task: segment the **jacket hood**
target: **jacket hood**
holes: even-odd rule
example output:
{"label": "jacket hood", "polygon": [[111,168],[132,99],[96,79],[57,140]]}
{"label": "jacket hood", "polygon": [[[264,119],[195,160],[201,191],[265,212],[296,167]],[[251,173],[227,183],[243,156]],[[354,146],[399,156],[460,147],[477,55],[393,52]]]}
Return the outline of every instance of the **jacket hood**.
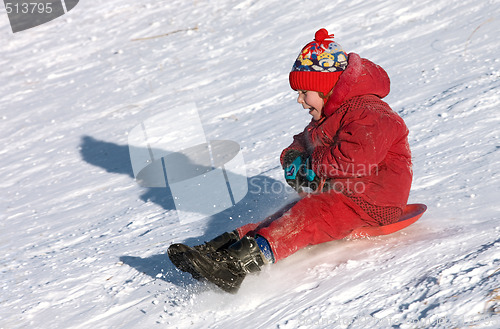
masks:
{"label": "jacket hood", "polygon": [[382,98],[388,95],[390,90],[390,80],[385,70],[381,67],[366,59],[361,58],[357,53],[350,53],[348,56],[348,63],[347,67],[340,77],[334,88],[332,93],[325,105],[323,112],[327,118],[331,115],[340,107],[342,103],[354,97],[363,95],[372,94]]}

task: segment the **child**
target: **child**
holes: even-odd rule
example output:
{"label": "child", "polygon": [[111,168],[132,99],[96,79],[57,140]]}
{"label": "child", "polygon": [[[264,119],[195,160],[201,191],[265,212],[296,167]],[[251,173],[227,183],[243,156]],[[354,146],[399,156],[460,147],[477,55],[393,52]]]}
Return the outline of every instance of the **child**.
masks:
{"label": "child", "polygon": [[362,226],[386,225],[397,221],[408,199],[412,179],[411,156],[407,138],[408,130],[403,120],[381,99],[389,93],[390,83],[387,73],[380,67],[354,53],[346,54],[325,28],[315,33],[315,39],[304,47],[295,62],[289,76],[291,88],[298,91],[298,103],[311,114],[312,119],[303,132],[295,136],[292,144],[283,151],[280,160],[285,172],[285,180],[300,193],[304,195],[304,189],[314,190],[298,201],[260,223],[245,225],[232,232],[226,233],[205,244],[191,248],[182,244],[175,244],[169,247],[168,254],[173,263],[180,269],[188,272],[198,279],[203,277],[229,292],[236,292],[247,273],[256,272],[265,264],[270,264],[280,260],[307,246],[344,238],[353,230]]}

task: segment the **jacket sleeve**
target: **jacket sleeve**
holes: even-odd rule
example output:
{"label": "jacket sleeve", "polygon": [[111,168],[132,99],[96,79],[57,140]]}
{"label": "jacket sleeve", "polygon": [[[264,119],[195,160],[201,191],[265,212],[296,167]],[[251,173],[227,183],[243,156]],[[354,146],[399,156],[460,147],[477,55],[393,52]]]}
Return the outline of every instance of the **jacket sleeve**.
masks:
{"label": "jacket sleeve", "polygon": [[393,142],[398,130],[399,122],[388,116],[378,112],[368,111],[358,111],[357,115],[346,120],[338,129],[334,137],[329,145],[316,147],[312,155],[312,166],[317,175],[324,178],[338,178],[361,177],[373,174],[377,170],[379,165],[384,159]]}

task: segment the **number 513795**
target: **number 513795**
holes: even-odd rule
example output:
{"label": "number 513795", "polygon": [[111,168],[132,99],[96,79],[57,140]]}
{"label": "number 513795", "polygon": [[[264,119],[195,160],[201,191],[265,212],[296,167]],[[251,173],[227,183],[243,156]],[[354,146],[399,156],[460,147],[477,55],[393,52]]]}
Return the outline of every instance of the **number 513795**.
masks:
{"label": "number 513795", "polygon": [[5,5],[7,14],[15,13],[13,14],[29,14],[27,13],[34,14],[38,13],[41,14],[48,14],[52,13],[52,3],[41,3],[29,2],[31,3],[26,2],[21,4],[17,3],[14,4],[6,1]]}

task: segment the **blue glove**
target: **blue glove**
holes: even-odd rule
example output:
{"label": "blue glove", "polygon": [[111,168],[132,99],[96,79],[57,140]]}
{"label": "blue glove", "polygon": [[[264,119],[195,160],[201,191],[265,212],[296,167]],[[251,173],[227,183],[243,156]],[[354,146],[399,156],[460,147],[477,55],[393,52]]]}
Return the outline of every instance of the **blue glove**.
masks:
{"label": "blue glove", "polygon": [[298,156],[293,160],[291,164],[290,164],[284,169],[285,171],[285,178],[288,182],[288,180],[293,180],[297,179],[297,174],[298,176],[299,172],[303,166],[303,163],[302,156]]}
{"label": "blue glove", "polygon": [[304,155],[299,155],[284,169],[285,173],[285,178],[287,183],[298,192],[302,192],[303,188],[307,187],[314,191],[318,188],[319,184],[319,179],[314,171],[312,170],[310,157],[304,159]]}
{"label": "blue glove", "polygon": [[308,157],[305,162],[304,166],[302,168],[302,174],[308,182],[314,182],[317,177],[316,173],[313,171],[311,161],[311,157]]}

